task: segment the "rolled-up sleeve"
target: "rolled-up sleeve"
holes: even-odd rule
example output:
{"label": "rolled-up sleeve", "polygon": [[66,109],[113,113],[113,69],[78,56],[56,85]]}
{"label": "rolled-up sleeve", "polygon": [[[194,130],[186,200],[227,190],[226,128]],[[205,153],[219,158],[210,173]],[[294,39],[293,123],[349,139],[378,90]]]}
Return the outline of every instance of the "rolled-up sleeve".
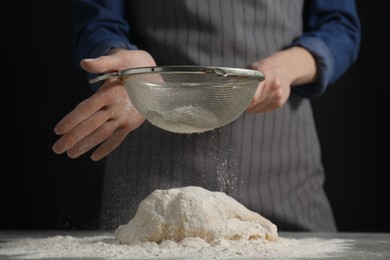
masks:
{"label": "rolled-up sleeve", "polygon": [[125,16],[127,8],[126,6],[126,2],[121,0],[73,0],[74,44],[74,58],[78,67],[80,61],[85,58],[94,58],[106,54],[111,48],[137,49],[137,47],[129,42],[130,29]]}
{"label": "rolled-up sleeve", "polygon": [[293,46],[299,46],[305,48],[312,54],[315,59],[317,68],[317,81],[313,83],[293,87],[294,93],[304,97],[315,98],[323,94],[326,90],[328,85],[336,81],[356,60],[359,52],[361,33],[360,23],[354,0],[311,0],[306,2],[305,9],[304,33],[292,43]]}

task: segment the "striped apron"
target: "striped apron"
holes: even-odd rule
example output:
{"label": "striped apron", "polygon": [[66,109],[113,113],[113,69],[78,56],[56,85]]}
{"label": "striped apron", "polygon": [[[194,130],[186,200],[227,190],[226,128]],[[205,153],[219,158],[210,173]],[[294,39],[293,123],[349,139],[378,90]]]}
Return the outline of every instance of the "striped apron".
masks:
{"label": "striped apron", "polygon": [[[134,215],[141,200],[154,190],[193,185],[224,192],[233,197],[248,208],[259,213],[277,225],[279,230],[300,231],[335,231],[336,227],[330,206],[323,189],[324,175],[318,138],[309,100],[292,95],[284,106],[274,111],[265,113],[245,113],[233,122],[223,127],[201,134],[175,134],[160,129],[147,122],[127,136],[126,140],[106,159],[101,217],[101,229],[112,229],[129,221]],[[283,48],[302,33],[302,22],[303,0],[234,0],[137,0],[129,3],[130,39],[141,49],[147,50],[155,58],[157,65],[203,65],[245,68],[250,64]]]}

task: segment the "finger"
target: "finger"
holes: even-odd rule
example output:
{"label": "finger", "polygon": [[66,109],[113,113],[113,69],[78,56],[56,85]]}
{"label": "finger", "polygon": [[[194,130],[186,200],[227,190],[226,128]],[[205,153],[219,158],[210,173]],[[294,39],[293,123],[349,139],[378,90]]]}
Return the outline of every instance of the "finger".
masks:
{"label": "finger", "polygon": [[263,93],[266,87],[266,83],[265,82],[261,82],[258,87],[252,100],[247,109],[248,111],[254,107],[259,103],[261,103],[264,98],[264,94]]}
{"label": "finger", "polygon": [[263,101],[261,98],[262,97],[254,97],[251,102],[247,109],[247,111],[252,112],[253,112],[253,110],[254,108],[259,106]]}
{"label": "finger", "polygon": [[128,129],[124,128],[119,128],[100,146],[96,150],[91,156],[91,160],[97,161],[105,157],[106,156],[116,148],[119,146],[119,145],[130,131]]}
{"label": "finger", "polygon": [[271,103],[266,100],[260,103],[258,103],[247,109],[247,111],[253,113],[257,113],[269,111],[269,110],[266,109],[269,108],[270,104]]}
{"label": "finger", "polygon": [[85,137],[94,131],[106,122],[109,118],[109,113],[104,110],[100,110],[90,117],[85,120],[65,134],[54,144],[52,148],[55,153],[60,154],[64,152],[76,144]]}
{"label": "finger", "polygon": [[252,103],[250,107],[248,107],[247,111],[250,112],[261,112],[261,109],[266,106],[268,105],[268,101],[266,99],[261,101],[257,101],[253,103]]}
{"label": "finger", "polygon": [[247,66],[247,69],[257,70],[258,68],[258,62],[255,62]]}
{"label": "finger", "polygon": [[248,112],[267,112],[275,109],[281,106],[282,105],[283,95],[282,90],[278,89],[271,92],[270,91],[266,91],[263,95],[259,97],[259,99],[252,103],[252,106],[248,108]]}
{"label": "finger", "polygon": [[70,148],[67,152],[68,156],[71,158],[76,158],[92,149],[94,147],[101,143],[107,139],[113,134],[117,127],[117,121],[111,120],[109,121],[108,121],[95,131],[93,132],[89,135],[84,138],[79,142]]}
{"label": "finger", "polygon": [[104,73],[110,71],[116,70],[120,70],[122,67],[122,60],[119,55],[108,55],[106,56],[102,56],[95,59],[83,59],[80,63],[81,67],[88,72],[93,73]]}
{"label": "finger", "polygon": [[248,112],[257,112],[255,113],[262,112],[268,112],[276,109],[280,107],[285,103],[287,99],[284,95],[282,90],[281,89],[277,89],[269,94],[266,98],[260,102],[256,102],[253,106],[247,109]]}
{"label": "finger", "polygon": [[98,92],[93,95],[79,104],[56,125],[54,129],[55,133],[59,135],[63,135],[85,120],[98,111],[106,104],[105,96]]}

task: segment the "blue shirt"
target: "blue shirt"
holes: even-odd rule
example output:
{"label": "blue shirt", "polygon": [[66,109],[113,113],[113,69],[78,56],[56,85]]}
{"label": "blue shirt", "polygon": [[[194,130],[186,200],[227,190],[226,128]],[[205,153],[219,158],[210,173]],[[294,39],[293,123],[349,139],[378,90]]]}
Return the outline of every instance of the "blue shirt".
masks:
{"label": "blue shirt", "polygon": [[[318,80],[314,83],[294,87],[293,91],[303,97],[314,98],[319,96],[325,92],[328,85],[336,81],[356,60],[359,52],[361,33],[360,23],[354,0],[311,0],[305,2],[304,19],[304,33],[292,42],[290,46],[300,46],[310,51],[316,60]],[[132,50],[138,49],[129,39],[131,28],[126,19],[125,15],[127,8],[125,0],[73,0],[75,43],[75,59],[78,65],[83,58],[95,58],[106,54],[111,48],[122,48]]]}

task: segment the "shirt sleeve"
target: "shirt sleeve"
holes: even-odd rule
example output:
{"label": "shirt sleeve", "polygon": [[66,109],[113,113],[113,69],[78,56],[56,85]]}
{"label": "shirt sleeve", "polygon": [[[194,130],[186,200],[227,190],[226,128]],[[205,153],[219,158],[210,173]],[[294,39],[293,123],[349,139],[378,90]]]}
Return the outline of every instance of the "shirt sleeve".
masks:
{"label": "shirt sleeve", "polygon": [[[80,61],[86,58],[96,58],[100,56],[105,55],[113,48],[121,48],[131,50],[137,49],[137,46],[129,42],[130,29],[126,17],[126,12],[127,8],[125,0],[73,0],[74,55],[74,58],[77,68],[81,70]],[[91,85],[92,91],[97,91],[103,82],[98,82]],[[87,78],[90,79],[98,75],[87,72]]]}
{"label": "shirt sleeve", "polygon": [[95,58],[107,54],[108,51],[113,48],[138,49],[135,45],[130,43],[129,38],[128,38],[131,33],[126,17],[127,6],[125,1],[121,0],[73,0],[74,46],[74,58],[77,65],[81,70],[79,63],[83,58]]}
{"label": "shirt sleeve", "polygon": [[299,46],[308,50],[313,56],[316,62],[318,78],[316,82],[311,84],[306,84],[294,87],[293,92],[303,97],[314,98],[318,97],[324,93],[329,85],[337,80],[348,68],[352,64],[356,61],[359,52],[361,33],[360,22],[358,17],[354,0],[310,0],[305,3],[304,18],[304,33],[292,43],[292,46]]}

